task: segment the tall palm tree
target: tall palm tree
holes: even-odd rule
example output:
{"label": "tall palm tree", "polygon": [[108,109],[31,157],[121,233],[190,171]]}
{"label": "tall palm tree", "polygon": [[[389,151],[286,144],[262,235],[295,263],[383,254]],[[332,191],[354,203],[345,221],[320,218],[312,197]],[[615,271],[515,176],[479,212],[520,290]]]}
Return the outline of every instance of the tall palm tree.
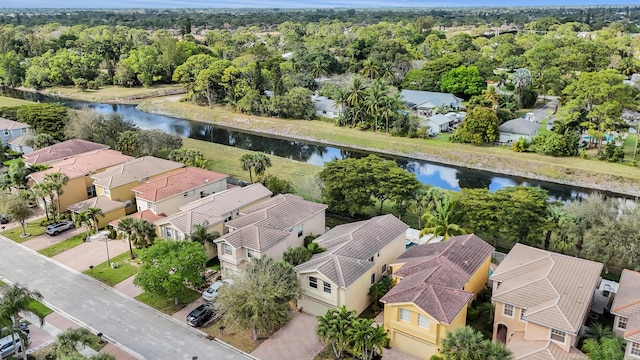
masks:
{"label": "tall palm tree", "polygon": [[53,192],[51,188],[47,183],[42,182],[40,183],[36,183],[31,189],[35,197],[43,202],[45,213],[48,222],[50,220],[49,215],[49,207],[47,204],[47,198],[48,196],[51,202],[53,198]]}
{"label": "tall palm tree", "polygon": [[383,62],[380,66],[380,70],[379,74],[381,79],[385,79],[386,80],[391,84],[395,83],[394,63],[390,62]]}
{"label": "tall palm tree", "polygon": [[443,339],[441,347],[441,352],[444,357],[448,359],[470,360],[481,359],[485,349],[484,337],[481,333],[468,326],[464,326],[447,333],[446,337]]}
{"label": "tall palm tree", "polygon": [[75,219],[75,223],[77,227],[81,227],[81,226],[85,225],[86,229],[86,239],[88,239],[90,235],[89,233],[89,229],[92,225],[91,220],[88,216],[88,215],[85,209],[76,214]]}
{"label": "tall palm tree", "polygon": [[492,104],[493,109],[496,109],[498,106],[498,101],[500,96],[495,86],[489,86],[488,88],[482,91],[482,96]]}
{"label": "tall palm tree", "polygon": [[131,240],[133,244],[136,248],[141,248],[146,247],[152,245],[156,237],[156,233],[154,225],[148,221],[144,219],[136,220],[132,227],[132,235]]}
{"label": "tall palm tree", "polygon": [[79,353],[78,348],[79,343],[83,347],[91,342],[90,335],[92,334],[85,328],[70,328],[65,331],[58,334],[52,349],[52,353],[56,355],[56,358],[65,358]]}
{"label": "tall palm tree", "polygon": [[406,105],[399,92],[394,94],[386,96],[385,101],[381,110],[380,113],[381,118],[385,119],[386,134],[389,132],[389,125],[390,120],[398,115],[400,111],[406,109]]}
{"label": "tall palm tree", "polygon": [[[56,211],[59,220],[61,210],[60,207],[60,195],[63,194],[63,187],[68,183],[69,179],[67,175],[60,172],[54,172],[46,174],[43,181],[49,185],[55,194],[57,199],[57,207]],[[56,219],[55,214],[54,216],[54,222]]]}
{"label": "tall palm tree", "polygon": [[[0,303],[0,319],[5,319],[10,318],[14,325],[18,325],[20,322],[20,316],[26,314],[35,315],[39,320],[41,327],[44,323],[44,317],[34,310],[32,306],[32,300],[42,300],[42,296],[40,292],[36,291],[32,291],[17,284],[7,285],[2,288],[2,300]],[[12,333],[12,340],[15,345],[16,342],[15,333]],[[23,351],[23,360],[27,359],[26,351]]]}
{"label": "tall palm tree", "polygon": [[311,66],[311,75],[315,78],[320,78],[324,75],[328,75],[330,72],[329,64],[325,61],[325,59],[319,56],[312,61]]}
{"label": "tall palm tree", "polygon": [[516,69],[512,75],[512,79],[511,80],[514,85],[515,93],[519,108],[522,107],[522,95],[524,94],[525,90],[529,88],[532,84],[532,76],[529,70],[525,68]]}
{"label": "tall palm tree", "polygon": [[365,100],[365,92],[366,88],[362,81],[359,77],[354,77],[354,78],[349,88],[345,91],[346,101],[346,105],[350,107],[357,107],[363,104]]}
{"label": "tall palm tree", "polygon": [[198,224],[194,225],[194,229],[189,237],[193,242],[197,242],[203,245],[203,246],[209,257],[214,257],[216,254],[214,250],[216,248],[212,245],[214,244],[214,240],[220,237],[220,234],[216,231],[209,233],[207,229],[209,224],[206,220],[203,224]]}
{"label": "tall palm tree", "polygon": [[355,318],[355,311],[351,310],[347,310],[345,306],[342,306],[338,309],[329,309],[324,316],[317,316],[318,322],[316,328],[316,333],[322,342],[331,344],[336,359],[340,359],[344,351],[349,345],[350,340],[349,338],[348,331],[351,327],[352,323]]}
{"label": "tall palm tree", "polygon": [[368,77],[373,80],[374,79],[378,78],[380,75],[380,64],[376,61],[372,59],[365,59],[362,64],[363,66],[361,73],[363,76]]}
{"label": "tall palm tree", "polygon": [[547,209],[547,213],[546,220],[547,229],[544,240],[543,247],[545,250],[549,250],[552,234],[554,230],[558,229],[561,222],[563,222],[565,217],[567,216],[564,210],[561,206],[554,205],[550,205]]}
{"label": "tall palm tree", "polygon": [[241,156],[240,160],[243,170],[248,170],[250,175],[250,182],[253,183],[252,172],[252,168],[257,176],[263,174],[267,168],[272,166],[270,158],[266,154],[262,153],[246,153]]}
{"label": "tall palm tree", "polygon": [[101,209],[99,208],[91,207],[84,210],[86,213],[87,218],[89,219],[94,228],[96,235],[98,232],[98,226],[99,222],[98,217],[100,217],[104,218],[105,216]]}
{"label": "tall palm tree", "polygon": [[593,339],[589,339],[585,340],[582,349],[588,356],[589,359],[594,360],[623,360],[625,353],[625,344],[623,340],[614,336],[612,337],[606,337],[599,340]]}
{"label": "tall palm tree", "polygon": [[378,131],[378,118],[380,114],[380,111],[386,101],[387,94],[387,90],[382,83],[376,81],[372,86],[365,90],[365,100],[364,102],[368,116],[373,119],[374,123],[374,127],[376,132]]}
{"label": "tall palm tree", "polygon": [[127,240],[129,246],[130,254],[130,258],[133,259],[135,258],[132,247],[132,241],[133,227],[136,221],[134,218],[127,216],[120,219],[117,226],[117,230],[123,238]]}
{"label": "tall palm tree", "polygon": [[455,223],[458,219],[458,215],[455,210],[455,202],[448,195],[441,200],[436,202],[436,206],[424,214],[423,219],[425,221],[425,225],[420,234],[422,236],[426,234],[433,234],[432,238],[438,236],[443,236],[445,241],[453,236],[466,234],[466,231],[461,227]]}
{"label": "tall palm tree", "polygon": [[379,325],[373,326],[374,319],[357,318],[353,320],[351,329],[348,329],[347,333],[351,339],[354,353],[359,354],[362,360],[371,360],[376,350],[382,355],[382,349],[387,341],[387,334],[383,327]]}

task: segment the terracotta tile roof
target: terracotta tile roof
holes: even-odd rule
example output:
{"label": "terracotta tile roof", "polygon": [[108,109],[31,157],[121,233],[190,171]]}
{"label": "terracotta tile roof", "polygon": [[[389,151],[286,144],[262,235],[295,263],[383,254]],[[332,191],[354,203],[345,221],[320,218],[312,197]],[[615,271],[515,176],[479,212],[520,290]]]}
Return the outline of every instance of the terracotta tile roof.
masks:
{"label": "terracotta tile roof", "polygon": [[50,163],[91,151],[110,148],[109,146],[80,139],[72,139],[40,149],[24,155],[25,163],[29,164]]}
{"label": "terracotta tile roof", "polygon": [[17,129],[30,128],[30,125],[23,123],[15,121],[0,117],[0,130],[8,129],[10,130]]}
{"label": "terracotta tile roof", "polygon": [[229,177],[229,175],[194,167],[185,167],[167,173],[155,179],[150,180],[143,184],[137,186],[131,189],[137,196],[142,199],[155,202],[175,196],[191,190],[194,190],[210,183],[225,179]]}
{"label": "terracotta tile roof", "polygon": [[629,341],[640,342],[640,314],[634,314],[628,318],[627,326],[624,333],[624,339]]}
{"label": "terracotta tile roof", "polygon": [[185,166],[181,163],[175,162],[151,156],[146,156],[131,160],[125,163],[111,167],[102,172],[92,176],[95,185],[107,188],[112,188],[138,181],[140,183],[151,177]]}
{"label": "terracotta tile roof", "polygon": [[393,262],[392,266],[400,266],[399,270],[394,271],[394,275],[400,279],[397,285],[388,292],[380,301],[386,304],[403,303],[411,302],[441,323],[449,324],[473,297],[473,293],[462,290],[465,285],[491,255],[494,248],[476,235],[454,236],[445,242],[424,244],[410,248]]}
{"label": "terracotta tile roof", "polygon": [[289,234],[289,232],[270,228],[255,226],[250,226],[234,231],[225,235],[219,242],[227,242],[237,249],[243,247],[262,252],[267,250],[286,238]]}
{"label": "terracotta tile roof", "polygon": [[71,157],[54,163],[51,168],[28,175],[37,182],[41,182],[46,174],[57,172],[65,174],[71,179],[91,175],[95,170],[123,163],[133,159],[131,156],[124,155],[119,151],[107,149],[101,149],[88,152]]}
{"label": "terracotta tile roof", "polygon": [[206,221],[210,224],[218,223],[224,220],[223,216],[228,213],[233,212],[247,205],[263,199],[268,199],[273,193],[266,188],[261,184],[257,183],[244,187],[235,187],[221,192],[215,193],[182,206],[179,212],[168,217],[155,222],[157,226],[166,225],[171,225],[179,230],[184,234],[190,234],[194,226],[202,224]]}
{"label": "terracotta tile roof", "polygon": [[106,196],[100,196],[92,198],[67,206],[67,210],[77,213],[92,207],[101,209],[103,213],[107,214],[112,211],[125,207],[124,202],[116,201],[110,199]]}
{"label": "terracotta tile roof", "polygon": [[576,348],[572,346],[568,352],[563,349],[550,340],[539,340],[533,341],[524,339],[524,331],[518,331],[513,334],[510,340],[508,347],[512,352],[515,360],[588,360],[587,356]]}
{"label": "terracotta tile roof", "polygon": [[314,272],[319,272],[328,278],[338,286],[346,288],[368,271],[375,264],[368,260],[405,232],[408,226],[393,215],[382,215],[368,220],[336,226],[315,240],[318,245],[328,250],[314,255],[311,260],[295,267],[295,271],[299,273]]}
{"label": "terracotta tile roof", "polygon": [[516,244],[503,261],[492,274],[491,279],[501,283],[493,294],[493,300],[508,303],[521,308],[526,308],[525,319],[551,328],[555,328],[573,334],[578,332],[591,306],[591,302],[594,290],[599,282],[602,264],[586,260],[550,252],[520,244]]}
{"label": "terracotta tile roof", "polygon": [[632,270],[624,269],[621,275],[618,290],[614,298],[611,309],[611,313],[617,315],[629,318],[633,315],[640,314],[640,273]]}
{"label": "terracotta tile roof", "polygon": [[[126,216],[137,220],[144,219],[152,223],[153,223],[158,220],[162,219],[166,217],[166,214],[162,213],[160,214],[156,214],[149,210],[145,210],[141,212],[137,212]],[[114,227],[117,227],[121,219],[115,219],[111,221],[108,224]]]}

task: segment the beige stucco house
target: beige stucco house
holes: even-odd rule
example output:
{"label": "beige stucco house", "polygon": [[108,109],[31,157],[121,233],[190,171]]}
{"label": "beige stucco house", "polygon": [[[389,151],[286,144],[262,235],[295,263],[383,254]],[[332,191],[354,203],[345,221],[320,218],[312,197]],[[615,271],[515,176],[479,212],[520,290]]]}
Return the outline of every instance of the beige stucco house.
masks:
{"label": "beige stucco house", "polygon": [[618,289],[611,308],[611,314],[615,315],[613,326],[614,333],[626,341],[625,360],[633,360],[640,359],[640,273],[628,269],[624,269],[621,276]]}
{"label": "beige stucco house", "polygon": [[206,223],[208,232],[216,232],[221,235],[226,233],[225,223],[236,218],[247,209],[252,207],[261,202],[268,200],[273,193],[261,184],[257,183],[244,187],[234,187],[224,191],[215,193],[189,203],[180,207],[178,212],[165,218],[154,221],[158,229],[158,236],[176,240],[182,240],[192,234],[195,225],[202,225]]}
{"label": "beige stucco house", "polygon": [[75,222],[75,216],[79,213],[89,208],[99,208],[103,212],[104,216],[98,216],[98,228],[103,228],[112,221],[119,219],[125,216],[125,204],[122,202],[112,200],[105,196],[97,196],[68,206],[68,209],[71,213],[72,217]]}
{"label": "beige stucco house", "polygon": [[440,346],[447,333],[459,327],[465,326],[468,306],[481,290],[485,288],[488,280],[491,258],[494,248],[476,235],[471,234],[452,237],[445,242],[428,243],[410,248],[391,263],[392,272],[396,285],[381,300],[384,305],[384,326],[390,338],[390,345],[421,359],[429,359],[432,355],[440,355]]}
{"label": "beige stucco house", "polygon": [[576,348],[580,330],[586,320],[590,310],[594,292],[601,280],[602,264],[578,258],[555,253],[519,244],[517,243],[492,274],[493,290],[492,300],[495,306],[493,340],[503,343],[513,352],[515,359],[586,359],[585,355]]}
{"label": "beige stucco house", "polygon": [[302,288],[302,294],[297,304],[303,311],[315,315],[324,315],[328,309],[343,306],[359,314],[368,307],[371,302],[368,296],[369,288],[384,275],[390,273],[390,264],[405,251],[405,233],[409,226],[392,215],[382,215],[368,220],[337,226],[315,240],[320,247],[327,249],[326,251],[315,255],[309,261],[294,267]]}
{"label": "beige stucco house", "polygon": [[[99,173],[112,166],[124,163],[135,158],[125,155],[118,151],[107,149],[100,149],[87,152],[65,159],[56,162],[51,164],[51,168],[30,174],[28,177],[30,187],[37,183],[42,183],[47,174],[59,172],[65,174],[69,179],[68,183],[62,188],[62,192],[60,196],[60,208],[65,212],[68,206],[97,196],[93,182],[92,175]],[[59,206],[56,199],[56,206]]]}
{"label": "beige stucco house", "polygon": [[282,259],[282,255],[288,248],[303,246],[305,236],[323,234],[325,230],[325,212],[327,205],[308,201],[299,196],[291,194],[281,194],[245,210],[240,216],[225,223],[228,232],[215,241],[221,266],[222,277],[229,277],[243,269],[246,263],[254,257],[268,256],[278,261]]}
{"label": "beige stucco house", "polygon": [[191,167],[184,167],[166,173],[132,188],[135,195],[138,213],[148,210],[157,215],[162,214],[171,215],[179,211],[180,206],[185,205],[195,200],[227,189],[227,181],[228,175],[204,169]]}
{"label": "beige stucco house", "polygon": [[111,167],[102,172],[92,175],[93,183],[96,190],[96,196],[105,196],[110,200],[123,202],[125,206],[126,215],[137,211],[134,192],[133,193],[132,188],[171,171],[184,167],[182,163],[171,161],[150,156],[147,156],[131,160],[125,163]]}

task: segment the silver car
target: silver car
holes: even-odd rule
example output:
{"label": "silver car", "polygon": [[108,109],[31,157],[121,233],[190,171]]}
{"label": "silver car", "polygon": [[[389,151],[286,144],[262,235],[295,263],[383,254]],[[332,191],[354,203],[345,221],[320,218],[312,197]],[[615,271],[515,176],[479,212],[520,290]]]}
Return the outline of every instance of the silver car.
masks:
{"label": "silver car", "polygon": [[75,228],[75,224],[70,220],[64,220],[59,222],[48,225],[45,229],[45,232],[50,235],[57,235],[62,232],[71,229]]}
{"label": "silver car", "polygon": [[[15,334],[15,344],[11,335],[6,336],[0,339],[0,358],[5,358],[13,354],[23,351],[22,341],[21,337],[17,334]],[[25,333],[22,334],[26,340],[26,344],[25,349],[29,342],[29,335]]]}
{"label": "silver car", "polygon": [[218,292],[220,288],[224,286],[229,284],[233,284],[233,281],[230,279],[226,279],[222,281],[216,281],[205,290],[202,295],[202,298],[207,301],[212,301],[218,296]]}

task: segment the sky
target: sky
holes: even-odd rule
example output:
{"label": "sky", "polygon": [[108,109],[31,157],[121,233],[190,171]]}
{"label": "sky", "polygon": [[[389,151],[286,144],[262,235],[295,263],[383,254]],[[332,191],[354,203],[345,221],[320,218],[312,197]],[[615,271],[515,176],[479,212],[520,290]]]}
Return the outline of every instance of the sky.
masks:
{"label": "sky", "polygon": [[88,0],[1,0],[0,8],[277,8],[333,8],[337,7],[356,8],[423,7],[456,7],[489,6],[493,7],[508,6],[569,6],[592,5],[617,5],[621,4],[638,5],[638,0],[457,0],[453,1],[389,0],[317,0],[312,2],[297,0]]}

